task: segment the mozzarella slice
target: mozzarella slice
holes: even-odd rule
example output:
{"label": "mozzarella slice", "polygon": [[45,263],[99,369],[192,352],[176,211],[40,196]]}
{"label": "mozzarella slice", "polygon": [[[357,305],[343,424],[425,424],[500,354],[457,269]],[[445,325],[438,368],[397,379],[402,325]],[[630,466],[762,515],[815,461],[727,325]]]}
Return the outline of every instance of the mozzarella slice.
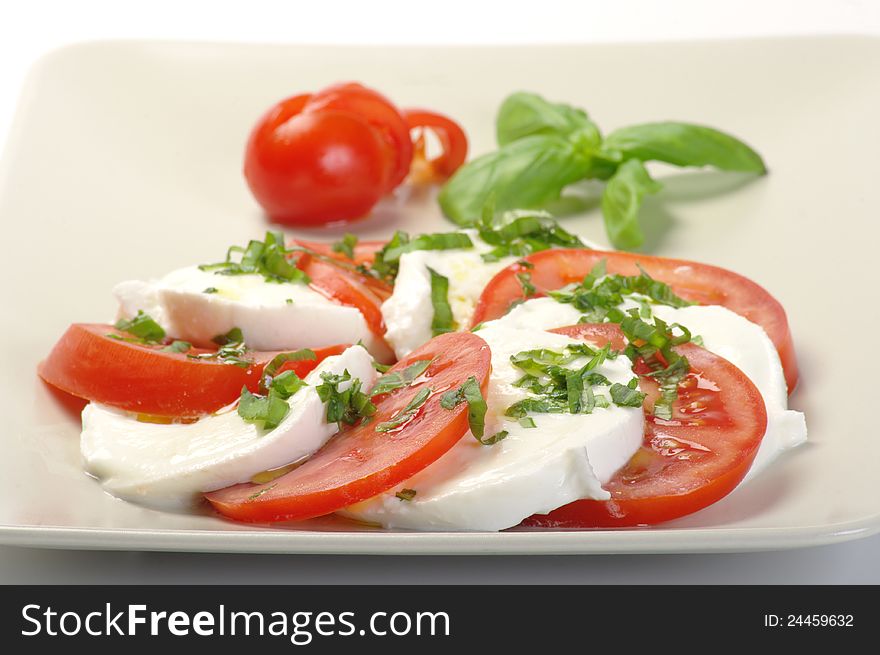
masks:
{"label": "mozzarella slice", "polygon": [[249,348],[259,350],[291,350],[308,347],[319,347],[360,341],[379,359],[387,361],[390,355],[388,348],[369,328],[359,309],[333,302],[305,284],[268,282],[260,275],[222,276],[193,266],[173,271],[156,282],[130,281],[118,284],[113,291],[118,301],[120,318],[132,318],[142,309],[161,325],[169,335],[200,345],[209,345],[213,338],[239,327]]}
{"label": "mozzarella slice", "polygon": [[[743,483],[758,475],[782,453],[805,442],[808,436],[803,413],[788,409],[786,384],[777,351],[764,329],[722,306],[691,306],[679,309],[661,305],[651,305],[653,314],[670,324],[678,323],[688,328],[692,334],[701,336],[705,347],[734,364],[754,383],[764,399],[768,420],[767,430],[752,466]],[[582,315],[571,305],[557,302],[549,297],[530,300],[515,307],[505,316],[494,322],[511,327],[549,329],[576,324]],[[633,303],[622,306],[626,308],[639,306]]]}
{"label": "mozzarella slice", "polygon": [[[105,490],[115,496],[150,506],[167,508],[191,505],[202,493],[249,480],[255,474],[300,460],[320,448],[337,430],[337,424],[327,424],[325,406],[318,396],[314,385],[321,384],[321,372],[340,374],[347,370],[351,376],[362,381],[364,390],[371,388],[377,377],[370,354],[360,346],[353,346],[339,355],[327,358],[304,379],[310,385],[301,389],[289,399],[290,411],[276,428],[267,432],[242,419],[234,406],[190,424],[157,424],[138,421],[130,414],[105,406],[92,403],[84,409],[81,448],[87,471],[100,480]],[[340,390],[346,389],[351,382],[340,383]]]}
{"label": "mozzarella slice", "polygon": [[497,272],[517,260],[513,257],[508,257],[489,263],[483,261],[481,255],[491,250],[491,246],[480,239],[476,230],[463,230],[471,239],[475,247],[468,249],[438,250],[422,250],[405,253],[400,257],[399,268],[392,295],[384,302],[381,308],[386,327],[385,339],[394,350],[398,358],[402,358],[432,338],[433,306],[431,300],[431,287],[429,267],[449,280],[448,298],[455,323],[465,329],[469,327],[476,303],[483,289]]}
{"label": "mozzarella slice", "polygon": [[[601,487],[628,461],[642,443],[643,415],[641,408],[610,407],[595,409],[592,414],[531,414],[537,427],[528,429],[503,416],[508,406],[530,395],[512,384],[524,374],[510,363],[510,356],[526,349],[545,348],[560,350],[570,343],[581,343],[564,336],[533,329],[522,330],[491,324],[477,333],[491,346],[492,368],[486,400],[489,408],[486,418],[486,436],[503,429],[510,433],[505,439],[491,446],[482,445],[468,433],[448,453],[396,489],[341,511],[350,518],[391,527],[425,530],[498,530],[514,526],[533,513],[545,513],[580,498],[608,499],[611,495]],[[613,382],[627,383],[633,376],[630,361],[622,355],[596,369]],[[417,491],[412,500],[404,501],[394,495],[405,487]],[[595,394],[607,396],[607,387],[594,387]],[[573,368],[586,362],[583,358],[568,365]]]}

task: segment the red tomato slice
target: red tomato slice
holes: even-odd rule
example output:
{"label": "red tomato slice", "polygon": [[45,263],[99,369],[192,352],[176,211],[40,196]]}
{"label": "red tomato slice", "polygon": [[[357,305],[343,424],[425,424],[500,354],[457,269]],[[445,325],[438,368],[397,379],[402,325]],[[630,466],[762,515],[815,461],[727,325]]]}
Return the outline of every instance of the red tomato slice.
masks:
{"label": "red tomato slice", "polygon": [[332,249],[333,243],[319,242],[297,239],[292,242],[293,244],[310,250],[319,254],[348,264],[359,265],[371,264],[374,260],[376,254],[386,245],[387,241],[358,241],[353,250],[354,258],[350,259],[343,253],[337,252]]}
{"label": "red tomato slice", "polygon": [[[244,385],[256,392],[263,367],[278,353],[257,351],[249,353],[254,362],[252,366],[244,368],[212,360],[194,359],[186,356],[211,353],[208,349],[192,348],[187,354],[162,351],[163,345],[143,345],[112,338],[107,334],[128,336],[109,325],[95,324],[72,324],[38,367],[38,374],[47,383],[69,394],[129,411],[165,417],[193,418],[214,412],[237,399]],[[315,349],[317,359],[286,363],[279,371],[292,370],[302,377],[312,371],[325,357],[341,353],[348,346],[341,345]]]}
{"label": "red tomato slice", "polygon": [[398,186],[405,178],[409,171],[413,155],[413,147],[407,122],[392,102],[380,93],[358,83],[351,82],[336,84],[326,88],[311,96],[304,109],[305,112],[316,112],[337,111],[354,114],[363,118],[380,133],[387,146],[388,156],[393,162],[385,190],[390,191]]}
{"label": "red tomato slice", "polygon": [[[390,371],[400,370],[417,361],[433,360],[426,372],[412,385],[375,398],[377,412],[371,421],[339,433],[302,465],[270,483],[260,485],[245,483],[207,494],[207,498],[220,513],[237,520],[256,522],[305,519],[324,515],[384,492],[403,482],[435,461],[452,447],[468,430],[466,402],[449,411],[440,406],[441,393],[458,387],[471,375],[475,376],[485,391],[490,368],[490,353],[488,345],[473,333],[450,333],[436,337],[396,364]],[[392,432],[376,432],[376,426],[394,417],[425,387],[433,392],[411,420]]]}
{"label": "red tomato slice", "polygon": [[[759,285],[740,275],[722,268],[689,261],[612,251],[598,251],[583,249],[553,249],[539,252],[524,258],[535,267],[528,271],[539,296],[574,282],[580,282],[601,259],[606,261],[608,274],[639,275],[639,265],[654,278],[670,285],[676,294],[685,299],[702,304],[721,305],[763,327],[776,347],[781,360],[789,393],[797,386],[798,368],[791,334],[784,309],[778,301]],[[508,311],[512,303],[526,298],[517,275],[525,269],[515,263],[498,273],[483,290],[475,309],[473,324],[501,317]]]}
{"label": "red tomato slice", "polygon": [[390,287],[384,283],[368,276],[360,274],[316,257],[305,254],[299,257],[297,264],[311,279],[310,286],[323,295],[339,303],[357,308],[364,317],[371,330],[380,339],[385,331],[381,308],[382,301],[390,295]]}
{"label": "red tomato slice", "polygon": [[432,111],[420,109],[406,109],[403,113],[411,129],[429,129],[438,137],[443,149],[442,155],[430,160],[426,159],[424,134],[419,135],[414,145],[413,164],[413,178],[420,182],[442,182],[449,178],[466,160],[468,149],[468,138],[460,125],[450,118]]}
{"label": "red tomato slice", "polygon": [[[640,388],[647,394],[645,415],[646,421],[643,446],[605,487],[613,495],[610,501],[578,500],[545,515],[534,515],[523,523],[530,526],[570,528],[619,527],[657,524],[690,514],[717,502],[736,487],[750,468],[766,429],[767,419],[763,399],[754,385],[741,371],[724,359],[691,343],[676,347],[677,352],[687,357],[692,370],[679,387],[679,400],[674,404],[672,420],[664,420],[651,416],[650,409],[659,392],[652,378],[641,375]],[[558,333],[600,344],[620,338],[618,326],[608,324],[596,325],[584,324],[553,330]],[[621,347],[618,340],[613,347]]]}

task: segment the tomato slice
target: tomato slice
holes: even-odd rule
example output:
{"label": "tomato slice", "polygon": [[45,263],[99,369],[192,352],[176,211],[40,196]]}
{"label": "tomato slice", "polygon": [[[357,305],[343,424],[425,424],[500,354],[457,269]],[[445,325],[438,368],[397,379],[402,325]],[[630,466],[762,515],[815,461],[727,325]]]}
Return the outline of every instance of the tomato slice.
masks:
{"label": "tomato slice", "polygon": [[296,239],[292,244],[302,247],[326,257],[334,259],[346,264],[351,264],[356,266],[370,264],[374,261],[375,255],[386,245],[387,241],[358,241],[353,250],[354,257],[351,259],[346,255],[342,253],[334,251],[332,243],[310,241],[306,240]]}
{"label": "tomato slice", "polygon": [[[248,356],[254,363],[246,368],[206,359],[193,359],[187,355],[209,354],[214,351],[194,347],[186,353],[177,353],[163,350],[164,345],[145,345],[121,340],[107,335],[129,337],[109,324],[72,324],[38,367],[38,374],[45,382],[71,395],[133,412],[174,418],[193,418],[211,413],[238,399],[243,385],[256,392],[263,368],[278,352],[251,351]],[[347,346],[340,345],[315,349],[316,359],[285,363],[278,371],[292,370],[302,377],[315,368],[324,358],[341,353]]]}
{"label": "tomato slice", "polygon": [[[468,149],[468,142],[466,134],[459,124],[450,118],[438,113],[422,109],[405,109],[403,113],[411,130],[418,129],[423,131],[415,140],[412,168],[412,177],[420,182],[442,182],[449,178],[466,160]],[[443,149],[443,153],[429,161],[426,156],[424,130],[430,129],[438,138]]]}
{"label": "tomato slice", "polygon": [[382,301],[390,295],[390,287],[384,283],[368,276],[360,274],[317,257],[304,254],[297,260],[297,266],[311,278],[310,286],[324,296],[342,304],[357,308],[364,317],[370,329],[380,339],[385,331],[381,308]]}
{"label": "tomato slice", "polygon": [[[763,288],[747,278],[723,268],[689,261],[612,251],[599,251],[583,249],[555,249],[535,253],[525,258],[534,268],[529,269],[531,280],[539,296],[568,284],[581,281],[600,260],[606,260],[608,274],[639,275],[639,266],[654,278],[670,285],[676,294],[685,299],[702,304],[721,305],[759,325],[765,330],[779,353],[789,393],[793,392],[798,380],[798,367],[792,338],[785,312],[780,303]],[[503,316],[515,301],[525,299],[523,288],[517,276],[524,269],[518,264],[514,264],[498,273],[484,289],[477,303],[473,319],[473,325]]]}
{"label": "tomato slice", "polygon": [[387,147],[389,157],[393,162],[385,190],[390,191],[397,187],[405,178],[409,171],[413,155],[413,147],[407,122],[392,102],[381,94],[358,83],[351,82],[332,85],[311,96],[304,109],[306,113],[313,112],[337,111],[359,115],[380,133]]}
{"label": "tomato slice", "polygon": [[[759,391],[741,371],[726,360],[693,344],[685,344],[675,349],[690,362],[691,372],[679,386],[679,397],[670,420],[657,419],[649,411],[659,394],[656,382],[643,374],[647,369],[636,364],[641,390],[648,395],[645,406],[645,433],[642,447],[605,487],[613,495],[609,501],[579,500],[544,515],[532,515],[523,525],[566,528],[621,527],[657,524],[690,514],[717,502],[737,486],[751,466],[766,429],[767,419],[765,407]],[[582,324],[552,331],[601,344],[620,338],[618,326]]]}
{"label": "tomato slice", "polygon": [[[489,346],[473,333],[450,333],[436,337],[396,364],[390,371],[401,370],[417,361],[432,360],[426,372],[411,385],[374,398],[378,410],[372,420],[337,434],[301,466],[270,483],[260,485],[245,483],[207,494],[206,498],[223,515],[238,520],[256,522],[305,519],[327,514],[384,492],[403,482],[435,461],[452,447],[468,430],[467,407],[465,402],[450,410],[442,408],[439,403],[443,392],[459,387],[470,375],[475,376],[485,392],[490,368]],[[421,390],[429,387],[431,394],[412,419],[390,432],[377,432],[376,426],[396,416]]]}

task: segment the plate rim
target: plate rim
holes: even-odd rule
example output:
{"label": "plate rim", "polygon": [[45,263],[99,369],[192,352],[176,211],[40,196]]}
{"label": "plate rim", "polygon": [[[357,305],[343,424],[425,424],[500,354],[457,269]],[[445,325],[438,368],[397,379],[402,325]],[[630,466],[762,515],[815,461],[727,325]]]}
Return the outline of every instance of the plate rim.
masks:
{"label": "plate rim", "polygon": [[[827,545],[868,537],[880,532],[880,512],[849,521],[794,527],[645,528],[617,530],[481,532],[334,531],[258,529],[170,529],[83,527],[0,524],[0,545],[54,549],[273,554],[386,555],[553,555],[754,552]],[[339,44],[267,43],[243,41],[200,41],[164,39],[95,39],[68,43],[45,53],[32,63],[23,81],[0,156],[0,187],[3,181],[4,164],[11,165],[25,111],[34,100],[34,87],[44,68],[55,59],[83,49],[111,47],[139,48],[146,47],[327,48],[412,50],[546,48],[584,47],[675,46],[709,43],[747,44],[775,41],[822,41],[880,43],[880,35],[855,32],[806,35],[768,35],[714,39],[685,39],[666,41],[635,40],[596,43],[458,44]]]}

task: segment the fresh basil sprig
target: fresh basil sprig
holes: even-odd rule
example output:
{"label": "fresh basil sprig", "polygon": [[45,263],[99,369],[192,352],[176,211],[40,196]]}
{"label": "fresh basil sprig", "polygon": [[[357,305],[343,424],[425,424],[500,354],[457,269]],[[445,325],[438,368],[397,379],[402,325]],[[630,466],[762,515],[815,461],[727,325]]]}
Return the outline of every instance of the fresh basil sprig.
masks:
{"label": "fresh basil sprig", "polygon": [[566,186],[584,179],[608,181],[602,197],[602,209],[610,242],[618,249],[635,249],[642,245],[644,237],[637,218],[644,195],[660,191],[661,185],[651,178],[643,162],[658,161],[682,167],[710,166],[721,170],[765,174],[767,169],[759,154],[735,137],[710,127],[682,122],[662,122],[639,124],[615,130],[605,137],[585,112],[565,104],[548,102],[535,93],[513,93],[502,104],[496,120],[496,133],[499,149],[477,158],[459,169],[441,190],[439,201],[444,214],[454,222],[463,226],[476,225],[481,219],[481,209],[491,202],[497,211],[539,208],[558,198]]}

